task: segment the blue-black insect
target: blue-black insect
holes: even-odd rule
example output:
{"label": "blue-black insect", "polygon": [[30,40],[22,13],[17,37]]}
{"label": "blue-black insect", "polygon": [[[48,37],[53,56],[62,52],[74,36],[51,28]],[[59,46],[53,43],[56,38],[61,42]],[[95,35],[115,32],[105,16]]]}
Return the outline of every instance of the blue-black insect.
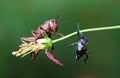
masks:
{"label": "blue-black insect", "polygon": [[76,48],[76,53],[75,58],[76,56],[76,61],[77,61],[84,55],[86,55],[86,59],[85,57],[84,62],[85,64],[87,59],[88,59],[89,55],[87,49],[88,40],[86,36],[83,35],[80,31],[79,26],[79,22],[77,28],[78,28],[77,33],[79,41],[78,39],[78,41],[71,44],[67,44],[67,47],[75,46]]}

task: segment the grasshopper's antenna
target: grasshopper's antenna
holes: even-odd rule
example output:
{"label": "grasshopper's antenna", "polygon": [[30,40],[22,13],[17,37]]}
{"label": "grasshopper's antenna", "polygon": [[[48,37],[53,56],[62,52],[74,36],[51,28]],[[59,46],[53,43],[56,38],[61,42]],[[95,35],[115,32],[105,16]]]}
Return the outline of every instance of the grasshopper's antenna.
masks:
{"label": "grasshopper's antenna", "polygon": [[58,13],[55,19],[58,21],[68,18],[68,16],[60,17],[59,19],[59,15]]}
{"label": "grasshopper's antenna", "polygon": [[59,14],[57,12],[56,20],[60,19],[59,18]]}

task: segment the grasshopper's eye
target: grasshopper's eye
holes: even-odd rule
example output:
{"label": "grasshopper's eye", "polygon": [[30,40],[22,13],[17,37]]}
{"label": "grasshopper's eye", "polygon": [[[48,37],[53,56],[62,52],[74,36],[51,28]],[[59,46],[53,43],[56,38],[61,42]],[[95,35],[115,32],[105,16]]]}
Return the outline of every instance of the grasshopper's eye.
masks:
{"label": "grasshopper's eye", "polygon": [[54,21],[56,20],[51,20],[52,23],[56,22]]}
{"label": "grasshopper's eye", "polygon": [[51,19],[51,23],[55,25],[56,23],[57,25],[57,21],[53,19],[52,21]]}
{"label": "grasshopper's eye", "polygon": [[51,22],[54,23],[54,21]]}

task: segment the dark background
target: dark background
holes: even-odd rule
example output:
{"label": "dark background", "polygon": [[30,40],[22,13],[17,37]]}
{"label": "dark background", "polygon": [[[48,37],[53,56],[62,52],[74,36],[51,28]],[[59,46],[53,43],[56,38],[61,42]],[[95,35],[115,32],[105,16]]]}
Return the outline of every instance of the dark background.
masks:
{"label": "dark background", "polygon": [[[69,49],[65,47],[65,43],[67,42],[71,43],[77,40],[77,36],[70,37],[70,38],[54,44],[55,45],[56,57],[66,66],[62,67],[58,66],[48,59],[44,52],[38,55],[37,59],[32,62],[29,55],[23,58],[19,57],[16,57],[12,55],[12,51],[18,50],[19,47],[18,47],[21,43],[20,39],[21,37],[25,37],[32,36],[31,31],[32,30],[36,30],[39,25],[45,21],[56,17],[57,13],[58,14],[62,17],[66,16],[70,17],[60,21],[59,22],[59,28],[58,32],[66,35],[75,31],[76,31],[76,26],[78,21],[79,23],[80,21],[81,29],[96,27],[109,26],[114,25],[118,25],[120,24],[119,19],[120,21],[120,1],[118,0],[0,0],[0,78],[120,78],[120,45],[120,29],[106,31],[102,31],[94,32],[84,33],[88,38],[89,39],[88,50],[90,54],[90,58],[85,65],[83,61],[85,57],[81,58],[79,61],[75,61],[75,51],[74,47],[69,48]],[[53,36],[53,40],[60,37]]]}

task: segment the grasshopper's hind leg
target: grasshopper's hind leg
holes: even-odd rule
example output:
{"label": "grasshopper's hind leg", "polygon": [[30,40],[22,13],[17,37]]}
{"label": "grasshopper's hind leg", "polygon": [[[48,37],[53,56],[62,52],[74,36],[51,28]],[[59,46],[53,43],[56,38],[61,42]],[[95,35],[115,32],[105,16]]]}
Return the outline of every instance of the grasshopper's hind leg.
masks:
{"label": "grasshopper's hind leg", "polygon": [[21,40],[24,44],[25,42],[26,41],[30,41],[28,42],[32,41],[35,41],[35,38],[33,37],[22,37]]}

